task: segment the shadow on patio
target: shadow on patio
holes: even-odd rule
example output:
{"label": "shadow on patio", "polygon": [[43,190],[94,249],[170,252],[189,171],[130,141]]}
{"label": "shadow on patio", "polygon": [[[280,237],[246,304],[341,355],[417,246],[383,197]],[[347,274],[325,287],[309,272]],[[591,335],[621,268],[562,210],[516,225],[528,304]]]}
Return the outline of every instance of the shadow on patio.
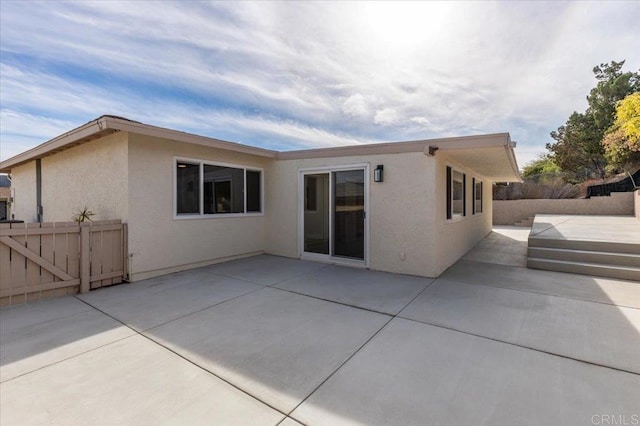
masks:
{"label": "shadow on patio", "polygon": [[[85,414],[98,421],[131,423],[156,409],[159,414],[170,410],[173,416],[152,419],[211,423],[212,418],[232,423],[275,424],[287,415],[308,424],[360,423],[381,424],[470,423],[476,424],[553,423],[586,424],[595,413],[634,414],[636,396],[640,390],[640,315],[640,284],[529,269],[478,261],[499,241],[506,242],[510,236],[492,234],[436,280],[317,264],[265,255],[207,267],[133,284],[103,289],[80,298],[132,328],[125,327],[113,319],[70,297],[2,311],[2,322],[21,311],[36,319],[20,332],[17,326],[2,327],[2,411],[8,420],[28,420],[35,410],[71,420]],[[46,313],[69,305],[80,314],[99,316],[104,326],[74,328],[79,321],[51,323]],[[97,337],[106,339],[71,355],[63,350]],[[19,377],[4,376],[14,365],[23,365],[24,372],[41,369]],[[74,375],[64,395],[55,395],[58,388],[74,370],[83,371]],[[107,363],[92,370],[81,362],[84,358]],[[199,381],[194,388],[209,391],[198,395],[188,390],[190,381]],[[83,403],[58,407],[67,397]],[[241,411],[224,411],[224,400]],[[140,407],[127,401],[148,401]],[[138,333],[171,350],[162,349]],[[207,419],[193,415],[207,412]]]}

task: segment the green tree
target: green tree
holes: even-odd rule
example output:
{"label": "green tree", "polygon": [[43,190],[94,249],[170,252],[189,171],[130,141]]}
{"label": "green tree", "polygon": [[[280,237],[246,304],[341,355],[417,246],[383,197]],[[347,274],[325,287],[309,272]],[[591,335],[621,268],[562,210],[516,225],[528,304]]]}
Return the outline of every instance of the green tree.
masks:
{"label": "green tree", "polygon": [[602,135],[597,132],[593,115],[574,112],[569,118],[564,126],[559,127],[557,131],[551,132],[551,137],[557,142],[553,144],[547,144],[547,148],[553,155],[554,161],[563,172],[573,181],[581,181],[593,174],[603,178],[606,162],[604,155],[604,150],[601,143]]}
{"label": "green tree", "polygon": [[630,169],[633,171],[640,166],[640,92],[636,92],[626,97],[617,104],[615,112],[616,120],[605,136],[602,141],[604,148],[606,157],[613,171],[619,171],[625,169]]}
{"label": "green tree", "polygon": [[550,155],[546,154],[543,154],[523,167],[521,175],[525,180],[536,182],[548,182],[560,176],[561,170]]}
{"label": "green tree", "polygon": [[604,64],[594,67],[593,71],[598,81],[597,86],[591,90],[587,98],[589,105],[587,112],[591,114],[594,118],[598,131],[607,132],[614,122],[617,103],[630,94],[640,91],[640,73],[628,72],[624,73],[621,71],[625,61],[618,62],[612,61],[611,64]]}
{"label": "green tree", "polygon": [[576,182],[593,175],[604,178],[606,174],[607,159],[602,141],[606,133],[614,123],[616,103],[632,93],[640,91],[640,73],[628,72],[621,72],[625,61],[607,63],[594,67],[593,72],[598,83],[590,92],[587,99],[589,106],[584,113],[574,112],[569,118],[564,126],[559,127],[557,131],[551,132],[551,136],[556,142],[546,144],[547,149],[552,153],[555,163]]}

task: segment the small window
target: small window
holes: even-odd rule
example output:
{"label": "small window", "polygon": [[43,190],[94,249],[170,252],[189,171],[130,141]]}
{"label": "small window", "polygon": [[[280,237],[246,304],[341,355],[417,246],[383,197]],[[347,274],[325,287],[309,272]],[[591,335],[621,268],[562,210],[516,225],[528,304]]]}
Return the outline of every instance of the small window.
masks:
{"label": "small window", "polygon": [[447,219],[462,218],[466,213],[466,178],[465,174],[447,166]]}
{"label": "small window", "polygon": [[247,170],[246,173],[246,181],[247,195],[246,199],[247,205],[247,212],[261,212],[261,171]]}
{"label": "small window", "polygon": [[483,212],[483,182],[479,181],[474,178],[473,180],[474,196],[473,213],[475,214]]}
{"label": "small window", "polygon": [[199,214],[200,196],[200,191],[199,164],[194,164],[182,162],[177,162],[177,180],[176,184],[177,196],[177,214]]}
{"label": "small window", "polygon": [[186,161],[176,160],[176,215],[212,215],[258,213],[262,211],[262,192],[261,171],[223,165],[210,164],[196,161]]}

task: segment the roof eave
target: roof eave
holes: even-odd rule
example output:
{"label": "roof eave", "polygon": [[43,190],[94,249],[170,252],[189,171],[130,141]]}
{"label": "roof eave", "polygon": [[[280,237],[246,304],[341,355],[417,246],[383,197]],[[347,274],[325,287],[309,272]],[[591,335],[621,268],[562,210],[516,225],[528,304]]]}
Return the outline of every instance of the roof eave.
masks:
{"label": "roof eave", "polygon": [[431,147],[442,151],[478,149],[504,147],[511,170],[510,173],[501,172],[500,178],[507,181],[521,181],[514,152],[515,143],[511,142],[509,133],[503,133],[399,142],[359,145],[280,152],[226,141],[165,128],[145,124],[114,116],[104,115],[79,127],[50,140],[36,147],[0,163],[0,172],[7,173],[13,168],[33,160],[47,156],[83,143],[89,142],[109,134],[121,131],[200,145],[279,160],[286,160],[366,155],[396,154],[410,152],[423,152],[428,156]]}
{"label": "roof eave", "polygon": [[194,134],[151,125],[141,123],[115,117],[109,116],[104,118],[109,128],[132,133],[189,143],[238,152],[270,158],[276,158],[276,151],[255,147]]}
{"label": "roof eave", "polygon": [[[431,155],[432,151],[436,156],[438,151],[444,151],[449,152],[455,156],[455,152],[465,152],[481,150],[493,151],[497,153],[504,151],[506,162],[503,166],[489,170],[486,169],[482,171],[484,176],[495,182],[521,182],[521,179],[514,150],[516,143],[512,141],[508,133],[485,135],[490,137],[482,139],[471,139],[454,144],[437,144],[431,143],[425,147],[424,155]],[[467,164],[468,166],[473,167],[473,164]]]}
{"label": "roof eave", "polygon": [[174,140],[254,155],[271,158],[275,158],[276,152],[271,150],[254,147],[174,130],[141,123],[113,116],[104,115],[81,126],[54,138],[29,150],[1,162],[0,173],[9,173],[11,169],[34,160],[55,154],[60,151],[97,139],[106,135],[121,131]]}
{"label": "roof eave", "polygon": [[13,168],[33,160],[47,156],[76,145],[87,142],[99,138],[110,131],[106,128],[106,123],[103,116],[63,134],[33,148],[8,159],[0,163],[0,172],[7,173]]}

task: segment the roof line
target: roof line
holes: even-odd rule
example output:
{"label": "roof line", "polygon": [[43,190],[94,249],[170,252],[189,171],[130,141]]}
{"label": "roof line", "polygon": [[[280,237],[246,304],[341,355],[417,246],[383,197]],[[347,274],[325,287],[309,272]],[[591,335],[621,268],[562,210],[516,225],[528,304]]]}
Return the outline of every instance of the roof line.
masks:
{"label": "roof line", "polygon": [[427,152],[430,145],[442,150],[448,150],[504,146],[515,174],[518,175],[517,165],[508,133],[498,133],[482,135],[453,137],[396,142],[391,142],[286,151],[276,151],[213,138],[142,123],[114,115],[102,115],[100,117],[0,163],[0,172],[8,172],[12,168],[38,158],[53,154],[62,150],[120,131],[173,140],[280,160],[345,156],[387,154],[413,152]]}
{"label": "roof line", "polygon": [[377,143],[301,150],[277,152],[276,159],[281,160],[285,160],[311,158],[323,158],[339,156],[352,156],[366,154],[392,154],[397,153],[420,152],[428,151],[428,146],[436,146],[440,149],[445,150],[489,147],[502,146],[506,144],[509,139],[509,133],[498,133],[494,134],[428,139],[410,141]]}
{"label": "roof line", "polygon": [[100,117],[74,129],[64,133],[52,139],[26,151],[8,159],[0,163],[0,172],[8,172],[13,167],[43,156],[53,151],[56,151],[73,143],[96,134],[102,130],[98,124],[104,116]]}
{"label": "roof line", "polygon": [[111,129],[167,139],[196,144],[255,155],[272,158],[276,157],[276,151],[223,140],[171,129],[150,125],[113,116],[105,116],[106,126]]}

